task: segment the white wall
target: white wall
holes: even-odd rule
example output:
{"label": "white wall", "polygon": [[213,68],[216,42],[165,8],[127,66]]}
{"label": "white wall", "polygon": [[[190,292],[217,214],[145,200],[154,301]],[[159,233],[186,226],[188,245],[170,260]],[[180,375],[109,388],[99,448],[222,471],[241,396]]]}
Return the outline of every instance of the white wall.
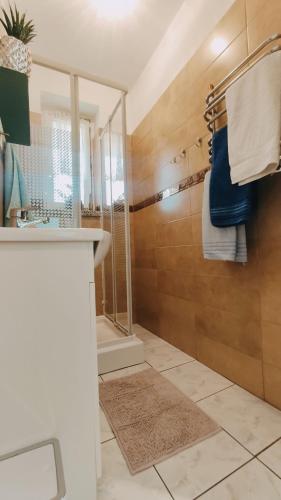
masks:
{"label": "white wall", "polygon": [[234,2],[234,0],[185,0],[155,51],[138,79],[128,94],[127,103],[128,116],[127,121],[128,132],[132,133],[175,77],[200,46],[204,40]]}
{"label": "white wall", "polygon": [[[62,73],[41,67],[37,65],[33,65],[29,83],[30,111],[37,113],[41,113],[42,109],[42,93],[48,93],[53,95],[58,98],[61,98],[64,103],[66,98],[70,98],[70,81],[69,76]],[[90,112],[96,106],[96,114],[98,118],[97,126],[103,128],[113,110],[121,95],[120,91],[83,79],[79,79],[79,97],[80,103],[84,103],[82,111],[86,112],[88,103]],[[54,98],[54,104],[60,100]]]}

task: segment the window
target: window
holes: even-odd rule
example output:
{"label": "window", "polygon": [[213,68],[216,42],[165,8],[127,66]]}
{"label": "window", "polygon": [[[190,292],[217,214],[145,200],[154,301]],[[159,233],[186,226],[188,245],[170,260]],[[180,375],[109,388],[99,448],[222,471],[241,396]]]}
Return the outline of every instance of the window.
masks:
{"label": "window", "polygon": [[[49,176],[51,181],[48,195],[49,201],[52,205],[66,205],[72,198],[73,188],[72,157],[71,114],[55,111],[49,111],[44,113],[44,124],[50,128],[51,134],[50,144],[51,152],[51,171]],[[92,188],[93,190],[91,155],[91,137],[93,125],[90,120],[80,119],[80,189],[82,206],[86,208],[92,207],[93,199]]]}

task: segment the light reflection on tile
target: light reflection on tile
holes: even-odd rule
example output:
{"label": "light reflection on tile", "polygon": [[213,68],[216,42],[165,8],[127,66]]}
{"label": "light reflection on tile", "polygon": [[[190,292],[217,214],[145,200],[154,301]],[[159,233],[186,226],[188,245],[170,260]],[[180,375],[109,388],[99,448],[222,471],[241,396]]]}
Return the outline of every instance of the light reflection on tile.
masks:
{"label": "light reflection on tile", "polygon": [[118,446],[115,439],[102,445],[103,472],[103,476],[98,485],[98,493],[97,500],[172,500],[164,485],[154,469],[154,467],[133,476],[130,474],[124,459]]}
{"label": "light reflection on tile", "polygon": [[251,452],[256,454],[266,447],[281,436],[281,412],[260,399],[237,386],[233,386],[213,396],[208,397],[198,403],[201,409],[211,416],[215,420]]}
{"label": "light reflection on tile", "polygon": [[232,382],[200,363],[196,361],[185,364],[167,371],[163,372],[163,374],[168,380],[174,384],[190,398],[194,401],[198,401],[227,387],[233,385]]}
{"label": "light reflection on tile", "polygon": [[226,479],[221,483],[202,496],[202,500],[280,500],[281,496],[281,480],[276,477],[273,473],[256,460],[254,460],[249,463]]}
{"label": "light reflection on tile", "polygon": [[266,450],[259,455],[258,456],[259,460],[260,460],[265,464],[281,478],[281,440],[280,440],[274,444]]}
{"label": "light reflection on tile", "polygon": [[223,431],[215,435],[157,465],[156,468],[171,492],[175,500],[191,500],[199,495],[242,465],[250,459],[251,455],[242,447],[228,435]]}

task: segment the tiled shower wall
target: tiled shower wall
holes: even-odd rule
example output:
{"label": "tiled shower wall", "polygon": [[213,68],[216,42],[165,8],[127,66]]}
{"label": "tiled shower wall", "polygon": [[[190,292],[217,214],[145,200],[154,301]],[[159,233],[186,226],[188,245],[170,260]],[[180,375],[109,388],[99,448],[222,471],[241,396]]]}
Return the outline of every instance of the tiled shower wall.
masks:
{"label": "tiled shower wall", "polygon": [[[134,290],[137,322],[243,387],[281,408],[281,175],[260,181],[259,208],[248,230],[249,265],[205,261],[202,257],[201,230],[202,183],[133,213],[134,237]],[[205,42],[161,97],[135,131],[132,138],[133,182],[133,196],[135,204],[182,179],[208,166],[207,141],[209,137],[203,117],[205,99],[211,83],[215,84],[261,42],[268,36],[281,30],[281,0],[237,0]],[[218,36],[227,42],[227,48],[217,56],[212,51],[212,41]],[[187,157],[172,165],[169,161],[184,148],[188,149]],[[202,148],[197,148],[194,144],[198,136],[203,138]]]}

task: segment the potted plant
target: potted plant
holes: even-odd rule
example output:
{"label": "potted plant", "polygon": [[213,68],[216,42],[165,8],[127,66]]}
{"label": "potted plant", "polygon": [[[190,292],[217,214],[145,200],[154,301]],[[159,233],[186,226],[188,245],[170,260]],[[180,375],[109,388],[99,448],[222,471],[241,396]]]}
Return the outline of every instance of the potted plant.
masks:
{"label": "potted plant", "polygon": [[36,35],[34,28],[33,20],[26,21],[26,14],[20,15],[16,5],[13,9],[10,5],[8,13],[4,8],[1,9],[5,19],[0,19],[0,21],[7,34],[0,39],[0,66],[15,70],[30,75],[32,61],[31,54],[27,46],[27,45]]}

